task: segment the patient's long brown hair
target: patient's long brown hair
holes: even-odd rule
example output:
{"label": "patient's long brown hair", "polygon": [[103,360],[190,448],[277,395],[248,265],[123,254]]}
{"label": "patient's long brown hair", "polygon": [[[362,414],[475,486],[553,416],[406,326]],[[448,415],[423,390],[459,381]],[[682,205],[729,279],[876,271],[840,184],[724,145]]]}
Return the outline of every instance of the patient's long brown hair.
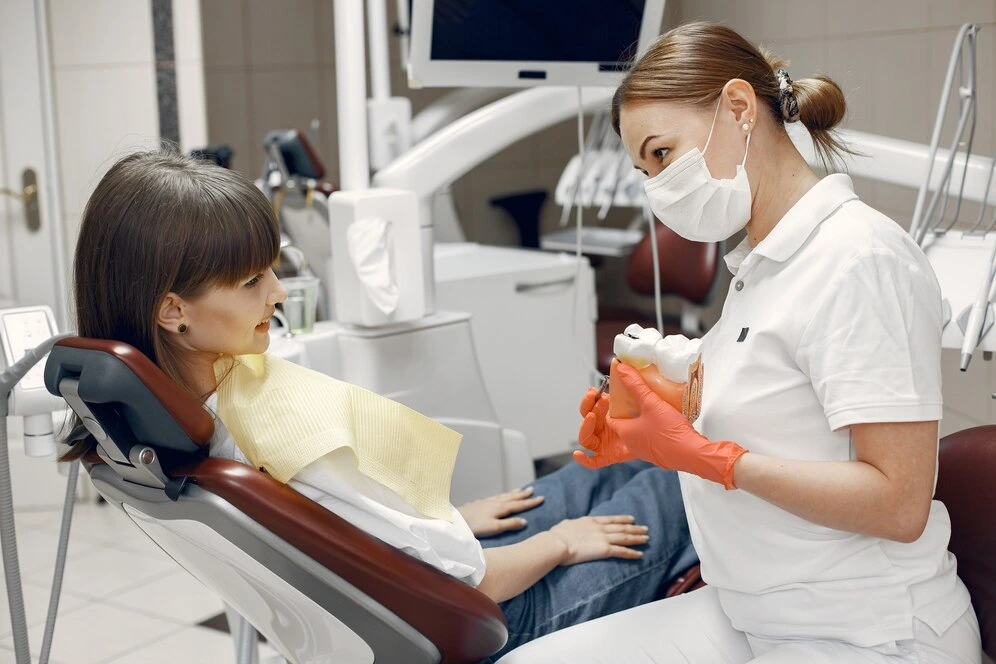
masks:
{"label": "patient's long brown hair", "polygon": [[279,228],[268,200],[254,185],[238,173],[183,155],[169,147],[160,150],[132,154],[115,163],[101,180],[87,203],[81,224],[74,260],[75,317],[79,336],[127,342],[149,357],[164,373],[186,391],[200,398],[184,377],[182,353],[156,321],[157,311],[167,293],[173,292],[187,299],[195,298],[213,286],[236,286],[241,280],[270,266],[279,255]]}

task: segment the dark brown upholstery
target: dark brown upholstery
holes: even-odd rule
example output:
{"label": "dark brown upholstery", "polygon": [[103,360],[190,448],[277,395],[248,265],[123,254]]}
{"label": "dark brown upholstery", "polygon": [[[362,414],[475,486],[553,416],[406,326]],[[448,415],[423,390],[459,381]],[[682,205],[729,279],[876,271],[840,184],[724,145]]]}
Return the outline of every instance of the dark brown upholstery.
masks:
{"label": "dark brown upholstery", "polygon": [[204,489],[222,498],[307,555],[375,599],[431,640],[443,655],[443,662],[475,662],[497,651],[504,645],[506,634],[504,617],[499,607],[483,594],[363,532],[323,507],[269,476],[234,460],[207,458],[170,472],[175,477],[186,476]]}
{"label": "dark brown upholstery", "polygon": [[667,598],[686,593],[703,587],[706,585],[701,577],[700,565],[696,564],[687,570],[674,580],[668,588],[664,597]]}
{"label": "dark brown upholstery", "polygon": [[[657,224],[656,231],[659,257],[661,294],[678,296],[695,305],[706,305],[718,271],[720,249],[718,243],[699,243],[684,239],[662,224]],[[602,305],[599,309],[599,318],[596,328],[597,363],[600,371],[607,374],[613,354],[612,348],[615,336],[621,333],[629,324],[636,323],[644,327],[656,327],[653,313],[630,308],[615,307]],[[653,258],[651,236],[647,233],[629,257],[626,272],[626,283],[636,294],[653,296],[654,292]],[[682,333],[679,320],[665,318],[662,333],[666,335]]]}
{"label": "dark brown upholstery", "polygon": [[945,437],[940,442],[939,470],[935,497],[943,502],[947,508],[951,518],[952,532],[949,549],[957,557],[958,573],[968,588],[980,624],[983,648],[990,657],[996,656],[996,524],[991,511],[996,502],[996,427],[990,425],[968,429]]}
{"label": "dark brown upholstery", "polygon": [[[423,634],[440,650],[443,662],[460,663],[478,661],[502,648],[507,634],[504,617],[499,607],[485,595],[354,527],[330,511],[256,469],[233,460],[187,455],[178,460],[176,455],[160,456],[166,474],[173,479],[185,478],[226,501],[276,535],[368,595]],[[213,420],[198,401],[185,394],[140,352],[124,343],[71,337],[58,343],[75,348],[111,354],[131,368],[163,403],[185,431],[193,431],[198,442],[207,444],[214,430]],[[105,462],[93,451],[83,459],[87,470]]]}
{"label": "dark brown upholstery", "polygon": [[145,355],[130,345],[117,341],[76,337],[68,337],[58,341],[56,345],[106,353],[115,357],[127,366],[149,389],[193,442],[200,446],[206,446],[214,432],[214,423],[209,413],[203,408],[198,400],[180,389]]}
{"label": "dark brown upholstery", "polygon": [[[661,292],[676,295],[694,304],[700,305],[705,304],[717,272],[719,259],[719,245],[715,243],[703,243],[686,240],[662,224],[657,224],[656,231],[660,268]],[[627,285],[635,292],[642,295],[654,295],[653,272],[652,238],[648,232],[631,253],[626,272]]]}

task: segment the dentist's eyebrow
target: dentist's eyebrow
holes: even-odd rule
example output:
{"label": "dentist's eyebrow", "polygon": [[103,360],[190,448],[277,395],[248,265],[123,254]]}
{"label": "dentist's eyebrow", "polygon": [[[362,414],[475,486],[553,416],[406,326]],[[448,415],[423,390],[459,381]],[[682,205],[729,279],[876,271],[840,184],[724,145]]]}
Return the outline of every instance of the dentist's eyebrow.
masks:
{"label": "dentist's eyebrow", "polygon": [[640,147],[639,156],[641,160],[645,159],[645,151],[647,143],[652,140],[656,138],[660,137],[660,135],[650,135],[645,138]]}

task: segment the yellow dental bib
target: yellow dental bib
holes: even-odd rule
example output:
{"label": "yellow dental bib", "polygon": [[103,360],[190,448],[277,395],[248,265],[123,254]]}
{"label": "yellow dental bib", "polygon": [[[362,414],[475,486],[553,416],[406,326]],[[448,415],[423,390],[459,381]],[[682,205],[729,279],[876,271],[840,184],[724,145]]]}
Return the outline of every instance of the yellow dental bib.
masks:
{"label": "yellow dental bib", "polygon": [[449,497],[452,473],[462,435],[399,403],[274,356],[248,355],[219,359],[214,366],[218,387],[218,415],[250,462],[284,484],[302,469],[330,452],[345,447],[353,451],[359,471],[391,489],[421,513],[430,517],[451,521]]}

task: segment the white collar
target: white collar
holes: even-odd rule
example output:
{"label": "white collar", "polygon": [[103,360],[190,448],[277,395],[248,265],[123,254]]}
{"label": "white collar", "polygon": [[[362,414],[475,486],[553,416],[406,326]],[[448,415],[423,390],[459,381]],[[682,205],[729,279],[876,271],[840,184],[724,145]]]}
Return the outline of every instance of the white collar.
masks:
{"label": "white collar", "polygon": [[799,199],[760,243],[752,249],[746,236],[738,246],[724,257],[729,269],[735,274],[745,259],[752,251],[766,258],[779,262],[784,262],[797,252],[820,224],[845,203],[858,198],[854,191],[851,179],[847,174],[832,174],[823,178]]}

